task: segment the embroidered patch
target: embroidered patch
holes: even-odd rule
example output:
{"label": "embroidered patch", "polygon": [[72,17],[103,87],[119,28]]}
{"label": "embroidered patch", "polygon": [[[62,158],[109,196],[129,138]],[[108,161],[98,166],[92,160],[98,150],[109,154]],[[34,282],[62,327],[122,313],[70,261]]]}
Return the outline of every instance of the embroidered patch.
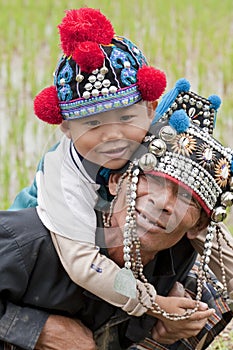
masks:
{"label": "embroidered patch", "polygon": [[196,148],[196,140],[191,136],[183,133],[178,135],[177,136],[173,143],[172,148],[173,151],[178,154],[182,154],[184,156],[190,156]]}
{"label": "embroidered patch", "polygon": [[221,157],[215,167],[215,176],[217,184],[221,187],[225,187],[227,184],[228,179],[230,174],[230,168],[229,164],[226,159],[222,158]]}
{"label": "embroidered patch", "polygon": [[214,165],[215,164],[217,159],[215,151],[206,143],[203,143],[197,147],[197,159],[198,159],[200,164],[206,169],[211,170],[209,169],[213,169]]}

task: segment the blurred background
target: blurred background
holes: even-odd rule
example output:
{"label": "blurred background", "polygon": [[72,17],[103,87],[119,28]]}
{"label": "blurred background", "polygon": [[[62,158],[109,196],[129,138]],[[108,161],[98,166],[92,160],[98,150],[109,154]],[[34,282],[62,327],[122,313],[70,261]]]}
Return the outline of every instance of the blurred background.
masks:
{"label": "blurred background", "polygon": [[[60,136],[58,127],[44,124],[35,117],[33,111],[33,98],[43,88],[53,83],[53,75],[60,53],[59,40],[57,26],[60,22],[66,9],[76,8],[84,6],[99,8],[111,21],[117,34],[127,36],[141,48],[148,59],[149,63],[166,72],[168,81],[167,91],[172,88],[178,78],[185,77],[190,81],[192,90],[206,97],[212,94],[218,94],[222,100],[222,105],[218,113],[216,136],[226,145],[233,147],[233,100],[232,96],[233,86],[233,0],[195,0],[191,1],[177,0],[120,0],[116,1],[102,0],[69,0],[56,1],[52,0],[0,0],[0,146],[0,209],[7,208],[19,190],[30,184],[33,178],[38,161],[42,155]],[[228,218],[228,225],[233,233],[233,212]]]}

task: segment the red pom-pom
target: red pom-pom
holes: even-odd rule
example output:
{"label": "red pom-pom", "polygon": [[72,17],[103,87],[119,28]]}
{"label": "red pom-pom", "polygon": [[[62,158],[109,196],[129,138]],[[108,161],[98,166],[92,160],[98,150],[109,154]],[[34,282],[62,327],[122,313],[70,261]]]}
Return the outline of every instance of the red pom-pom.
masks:
{"label": "red pom-pom", "polygon": [[67,11],[66,14],[61,23],[58,27],[60,33],[61,45],[63,52],[68,56],[72,55],[77,44],[77,43],[85,41],[90,41],[105,45],[110,44],[114,35],[114,30],[110,21],[98,10],[90,8],[79,8],[81,9]]}
{"label": "red pom-pom", "polygon": [[137,75],[137,82],[140,93],[141,91],[142,98],[143,100],[148,101],[153,101],[159,99],[166,87],[166,77],[165,73],[153,67],[145,66],[144,66],[138,70]]}
{"label": "red pom-pom", "polygon": [[79,44],[78,44],[72,56],[72,57],[76,63],[80,66],[81,70],[85,72],[90,73],[94,70],[103,66],[104,60],[104,54],[97,43],[93,42],[83,42]]}
{"label": "red pom-pom", "polygon": [[59,104],[59,100],[57,94],[56,88],[55,86],[51,86],[44,89],[35,97],[34,102],[34,111],[36,116],[40,119],[50,124],[61,124],[62,120],[61,112],[60,109]]}

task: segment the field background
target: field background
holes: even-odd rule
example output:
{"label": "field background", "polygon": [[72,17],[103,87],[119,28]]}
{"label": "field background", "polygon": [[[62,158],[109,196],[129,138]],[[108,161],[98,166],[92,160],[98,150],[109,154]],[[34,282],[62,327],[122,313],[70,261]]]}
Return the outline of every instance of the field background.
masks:
{"label": "field background", "polygon": [[[120,0],[116,1],[104,0],[69,1],[41,0],[0,0],[0,162],[0,209],[7,208],[19,190],[31,183],[38,162],[42,154],[57,140],[60,135],[58,128],[44,124],[33,115],[33,98],[41,89],[52,84],[53,80],[53,72],[60,54],[59,41],[56,25],[60,23],[66,9],[77,8],[85,5],[101,9],[112,22],[117,34],[127,36],[143,50],[150,64],[165,71],[168,79],[168,89],[172,88],[178,78],[185,77],[191,82],[191,89],[207,97],[212,94],[218,94],[222,100],[222,105],[218,115],[216,135],[224,144],[233,147],[233,100],[232,96],[233,86],[233,0],[195,0],[191,1],[181,0]],[[221,339],[214,349],[230,349]],[[233,233],[233,213],[231,213],[227,223]]]}

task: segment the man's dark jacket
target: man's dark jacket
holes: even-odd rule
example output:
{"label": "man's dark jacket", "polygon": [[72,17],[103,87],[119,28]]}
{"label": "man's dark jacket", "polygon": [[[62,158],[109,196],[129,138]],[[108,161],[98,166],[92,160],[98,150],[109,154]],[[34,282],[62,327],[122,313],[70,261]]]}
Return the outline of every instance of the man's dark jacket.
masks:
{"label": "man's dark jacket", "polygon": [[[40,333],[50,313],[79,317],[87,327],[95,331],[112,317],[116,311],[124,314],[124,312],[105,302],[73,283],[63,268],[55,251],[49,232],[40,221],[35,208],[31,208],[18,211],[0,211],[0,340],[14,344],[24,349],[33,349]],[[196,255],[188,239],[184,238],[173,248],[160,252],[153,261],[146,266],[144,273],[156,289],[158,294],[167,295],[175,281],[182,281],[193,264]],[[152,317],[145,315],[139,318],[132,317],[119,327],[119,335],[122,347],[127,347],[131,342],[140,341],[147,335],[155,321]],[[101,229],[96,236],[100,237],[104,234]],[[106,250],[101,252],[107,254]]]}

